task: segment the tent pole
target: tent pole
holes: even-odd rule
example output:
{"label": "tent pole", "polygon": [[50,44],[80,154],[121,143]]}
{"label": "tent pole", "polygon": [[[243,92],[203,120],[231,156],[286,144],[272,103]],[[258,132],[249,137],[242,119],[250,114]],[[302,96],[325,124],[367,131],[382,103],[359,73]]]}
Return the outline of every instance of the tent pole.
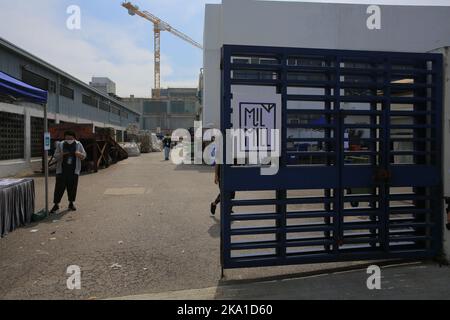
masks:
{"label": "tent pole", "polygon": [[[44,150],[44,163],[45,183],[45,211],[47,215],[49,212],[49,207],[48,180],[49,173],[48,160],[48,150]],[[47,104],[45,104],[44,107],[44,138],[45,140],[45,135],[48,131],[48,121],[47,108]]]}

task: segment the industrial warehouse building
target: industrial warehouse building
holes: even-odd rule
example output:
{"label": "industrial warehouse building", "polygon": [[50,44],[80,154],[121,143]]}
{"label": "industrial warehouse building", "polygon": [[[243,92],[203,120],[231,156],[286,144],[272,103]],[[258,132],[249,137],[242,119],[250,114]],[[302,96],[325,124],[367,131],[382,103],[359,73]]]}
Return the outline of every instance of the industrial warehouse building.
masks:
{"label": "industrial warehouse building", "polygon": [[160,98],[140,98],[132,96],[122,99],[123,103],[129,107],[142,115],[141,120],[141,128],[156,133],[170,134],[172,131],[180,128],[187,129],[194,127],[194,121],[200,120],[201,108],[198,88],[170,88],[160,90]]}
{"label": "industrial warehouse building", "polygon": [[[140,114],[129,108],[115,97],[94,88],[7,41],[0,37],[0,71],[35,87],[48,91],[48,111],[49,125],[56,123],[75,123],[92,124],[93,129],[106,127],[115,129],[117,140],[121,141],[128,126],[134,123],[140,123]],[[7,97],[1,97],[0,104],[0,151],[0,177],[10,176],[32,169],[40,168],[40,163],[42,154],[43,112],[43,107],[14,101]]]}

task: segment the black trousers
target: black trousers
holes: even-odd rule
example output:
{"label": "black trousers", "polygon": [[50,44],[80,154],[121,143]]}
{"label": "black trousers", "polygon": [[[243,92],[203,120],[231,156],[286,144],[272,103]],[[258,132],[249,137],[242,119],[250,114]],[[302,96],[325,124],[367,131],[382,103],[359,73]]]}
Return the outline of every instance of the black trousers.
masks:
{"label": "black trousers", "polygon": [[69,202],[75,202],[77,193],[78,183],[79,176],[75,174],[70,174],[65,173],[56,175],[56,181],[54,195],[54,204],[59,204],[61,201],[65,191],[67,190],[68,198]]}
{"label": "black trousers", "polygon": [[[219,194],[213,203],[216,205],[218,205],[220,203],[221,199],[221,194]],[[231,192],[231,198],[232,200],[235,199],[236,192],[235,194],[235,192]]]}

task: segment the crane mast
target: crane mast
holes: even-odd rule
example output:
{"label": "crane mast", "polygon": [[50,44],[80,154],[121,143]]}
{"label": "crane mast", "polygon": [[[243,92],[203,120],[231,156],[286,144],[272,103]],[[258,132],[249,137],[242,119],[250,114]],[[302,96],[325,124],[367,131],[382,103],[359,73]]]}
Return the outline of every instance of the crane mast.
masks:
{"label": "crane mast", "polygon": [[166,22],[160,19],[156,16],[147,11],[141,11],[138,6],[134,5],[130,2],[125,2],[121,5],[127,9],[130,15],[137,15],[153,23],[154,27],[154,79],[155,97],[158,98],[160,97],[161,86],[160,81],[161,83],[161,31],[167,31],[198,48],[203,49],[202,45],[197,42],[185,34],[179,31]]}

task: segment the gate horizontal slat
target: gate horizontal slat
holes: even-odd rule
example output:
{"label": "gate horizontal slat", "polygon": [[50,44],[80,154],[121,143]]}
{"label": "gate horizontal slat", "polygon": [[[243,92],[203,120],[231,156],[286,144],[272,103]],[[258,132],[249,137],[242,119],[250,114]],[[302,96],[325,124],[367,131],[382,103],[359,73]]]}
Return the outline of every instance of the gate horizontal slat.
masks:
{"label": "gate horizontal slat", "polygon": [[293,219],[308,218],[320,218],[333,217],[337,214],[334,212],[330,212],[320,211],[318,212],[289,212],[286,214],[287,218]]}
{"label": "gate horizontal slat", "polygon": [[251,235],[270,234],[276,233],[280,230],[279,229],[275,227],[261,227],[257,228],[241,228],[231,229],[230,232],[231,235]]}
{"label": "gate horizontal slat", "polygon": [[232,243],[231,246],[231,250],[246,250],[259,249],[276,248],[279,244],[275,241],[262,241],[258,242],[244,242]]}
{"label": "gate horizontal slat", "polygon": [[242,221],[261,220],[268,220],[275,219],[279,218],[280,215],[276,213],[262,213],[260,214],[234,214],[230,216],[231,221]]}
{"label": "gate horizontal slat", "polygon": [[409,214],[407,213],[416,214],[422,214],[420,213],[427,214],[432,213],[431,209],[419,209],[415,207],[406,207],[402,208],[396,207],[392,207],[394,208],[390,208],[391,215],[392,214]]}
{"label": "gate horizontal slat", "polygon": [[286,227],[286,232],[291,233],[311,232],[326,231],[330,231],[335,230],[333,226],[318,224],[313,224],[309,225],[295,226],[290,226]]}
{"label": "gate horizontal slat", "polygon": [[307,197],[303,198],[295,198],[282,200],[270,199],[248,200],[232,200],[231,203],[232,206],[251,206],[272,205],[295,204],[314,204],[329,203],[333,201],[332,199],[324,197]]}
{"label": "gate horizontal slat", "polygon": [[286,98],[287,100],[292,101],[307,101],[312,102],[317,101],[315,102],[322,101],[331,101],[335,100],[335,96],[331,95],[287,95]]}
{"label": "gate horizontal slat", "polygon": [[351,210],[343,210],[342,213],[343,216],[353,216],[358,217],[358,216],[362,217],[367,216],[376,216],[382,214],[381,208],[380,210],[373,210],[369,209],[365,210],[357,209],[359,210],[353,209],[349,209]]}

